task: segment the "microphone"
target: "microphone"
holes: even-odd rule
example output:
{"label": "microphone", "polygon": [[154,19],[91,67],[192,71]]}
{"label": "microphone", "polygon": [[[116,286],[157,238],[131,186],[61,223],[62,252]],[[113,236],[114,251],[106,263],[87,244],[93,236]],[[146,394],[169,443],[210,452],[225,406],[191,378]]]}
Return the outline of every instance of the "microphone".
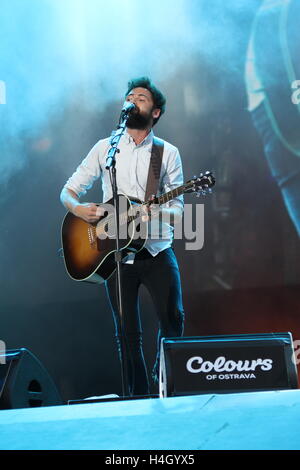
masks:
{"label": "microphone", "polygon": [[125,101],[123,105],[122,112],[123,114],[127,114],[131,111],[136,108],[136,106],[133,102]]}

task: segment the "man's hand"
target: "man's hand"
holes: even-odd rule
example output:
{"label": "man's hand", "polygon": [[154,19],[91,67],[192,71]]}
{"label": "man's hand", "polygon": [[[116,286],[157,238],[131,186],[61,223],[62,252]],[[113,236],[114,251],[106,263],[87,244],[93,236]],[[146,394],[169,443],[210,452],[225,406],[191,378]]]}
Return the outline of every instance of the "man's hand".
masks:
{"label": "man's hand", "polygon": [[143,204],[142,207],[142,213],[143,211],[142,220],[144,222],[146,222],[150,220],[150,218],[156,217],[159,215],[160,211],[160,207],[158,204],[154,204],[150,201],[153,201],[155,198],[154,194],[150,199],[147,204]]}
{"label": "man's hand", "polygon": [[99,221],[100,217],[104,215],[105,210],[98,204],[94,203],[80,203],[82,204],[77,204],[73,211],[74,215],[75,215],[80,218],[89,223],[93,223]]}
{"label": "man's hand", "polygon": [[149,220],[159,216],[159,215],[161,211],[159,205],[153,205],[149,206],[143,205],[142,210],[143,214],[142,217],[142,221],[145,222],[149,221]]}
{"label": "man's hand", "polygon": [[162,207],[157,204],[153,204],[149,205],[144,204],[142,207],[142,213],[143,211],[142,220],[143,222],[147,222],[151,219],[157,218],[161,217],[161,222],[166,222],[174,226],[174,222],[180,222],[182,218],[182,211],[178,206],[172,207]]}

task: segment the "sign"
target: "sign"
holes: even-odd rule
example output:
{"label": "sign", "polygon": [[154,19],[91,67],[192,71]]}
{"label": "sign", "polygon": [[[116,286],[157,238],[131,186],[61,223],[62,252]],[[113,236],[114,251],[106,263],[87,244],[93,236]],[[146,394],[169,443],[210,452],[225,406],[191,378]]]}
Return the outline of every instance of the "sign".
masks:
{"label": "sign", "polygon": [[177,396],[207,393],[225,393],[247,391],[278,390],[298,388],[297,370],[295,364],[291,333],[273,333],[271,334],[239,335],[174,338],[162,338],[161,343],[160,372],[160,396]]}

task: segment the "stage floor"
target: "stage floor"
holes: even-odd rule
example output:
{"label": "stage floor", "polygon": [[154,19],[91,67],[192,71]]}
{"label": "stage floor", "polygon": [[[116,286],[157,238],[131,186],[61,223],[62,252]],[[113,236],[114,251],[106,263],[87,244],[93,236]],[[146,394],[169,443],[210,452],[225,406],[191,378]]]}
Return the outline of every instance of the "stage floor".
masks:
{"label": "stage floor", "polygon": [[257,392],[234,394],[206,395],[107,402],[0,411],[0,450],[7,450],[154,450],[245,450],[300,449],[300,390],[289,390],[285,391]]}

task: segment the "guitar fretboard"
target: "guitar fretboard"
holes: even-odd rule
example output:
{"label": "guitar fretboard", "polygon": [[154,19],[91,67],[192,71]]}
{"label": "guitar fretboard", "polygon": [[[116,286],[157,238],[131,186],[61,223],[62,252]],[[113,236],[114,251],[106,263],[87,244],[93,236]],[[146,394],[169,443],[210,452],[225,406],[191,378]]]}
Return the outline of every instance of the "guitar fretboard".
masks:
{"label": "guitar fretboard", "polygon": [[[154,198],[153,202],[151,203],[160,205],[168,202],[177,197],[181,195],[185,192],[191,187],[195,184],[191,181],[191,182],[186,183],[160,196]],[[141,212],[140,205],[139,207],[134,209],[137,211],[134,215],[129,215],[127,220],[130,222],[136,219],[136,218],[140,216]]]}
{"label": "guitar fretboard", "polygon": [[[167,192],[160,196],[154,198],[151,204],[161,205],[166,203],[179,196],[186,192],[190,192],[200,187],[202,189],[204,184],[206,188],[210,188],[214,183],[214,179],[208,171],[204,177],[201,173],[201,177],[190,181],[174,189]],[[145,213],[142,208],[142,206],[148,204],[146,203],[142,204],[138,204],[132,205],[128,212],[120,214],[119,220],[121,224],[125,224],[129,223],[133,221]],[[103,219],[101,222],[104,226],[107,222],[107,219]]]}
{"label": "guitar fretboard", "polygon": [[176,197],[177,197],[183,194],[188,186],[188,183],[187,183],[172,190],[156,198],[155,197],[154,203],[160,205],[168,202]]}
{"label": "guitar fretboard", "polygon": [[[188,183],[187,183],[174,189],[154,199],[153,204],[158,204],[160,205],[168,202],[176,197],[183,194],[187,188],[192,184]],[[122,220],[125,224],[125,221],[129,223],[137,218],[141,215],[141,206],[138,206],[133,209],[135,213],[132,215],[122,214]]]}

